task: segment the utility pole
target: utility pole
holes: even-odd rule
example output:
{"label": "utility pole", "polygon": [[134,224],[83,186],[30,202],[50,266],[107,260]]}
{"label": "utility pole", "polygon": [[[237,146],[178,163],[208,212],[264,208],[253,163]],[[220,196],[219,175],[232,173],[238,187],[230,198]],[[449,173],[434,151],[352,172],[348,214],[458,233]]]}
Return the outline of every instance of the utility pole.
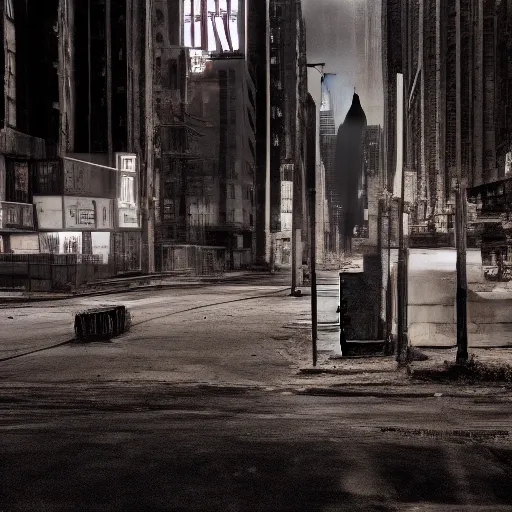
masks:
{"label": "utility pole", "polygon": [[463,173],[463,151],[462,130],[463,126],[462,115],[461,93],[463,81],[463,70],[461,64],[461,46],[463,41],[462,32],[462,23],[461,0],[455,0],[456,13],[455,23],[456,27],[456,85],[457,92],[456,99],[456,164],[457,174],[455,191],[456,199],[456,225],[455,229],[457,258],[456,263],[457,288],[456,293],[457,335],[457,349],[456,364],[463,364],[467,362],[468,356],[467,321],[467,285],[466,262],[466,189],[467,183]]}
{"label": "utility pole", "polygon": [[309,194],[309,213],[310,235],[309,239],[310,259],[311,308],[312,326],[312,346],[313,366],[317,365],[317,297],[316,274],[316,107],[312,96],[308,93],[306,102],[307,120],[308,120],[306,154],[306,169],[307,183]]}
{"label": "utility pole", "polygon": [[457,258],[456,261],[456,273],[457,279],[456,288],[457,341],[457,349],[456,364],[465,364],[468,359],[467,309],[467,284],[466,255],[467,243],[466,236],[467,214],[466,185],[463,180],[458,179],[456,187],[456,225],[455,229]]}
{"label": "utility pole", "polygon": [[407,300],[408,285],[407,264],[408,250],[405,244],[404,228],[403,224],[404,210],[404,198],[405,172],[402,170],[401,181],[401,194],[399,206],[398,220],[399,234],[398,262],[397,269],[397,306],[398,310],[397,319],[397,361],[400,363],[405,363],[407,359],[408,346],[407,327],[407,312],[408,298]]}
{"label": "utility pole", "polygon": [[309,211],[311,225],[310,230],[311,235],[310,246],[310,271],[311,293],[312,337],[313,361],[313,366],[316,366],[317,362],[317,295],[316,272],[316,212],[316,187],[314,186],[309,188],[310,202],[309,206],[310,212]]}
{"label": "utility pole", "polygon": [[[317,365],[317,294],[316,271],[316,192],[317,166],[316,162],[317,152],[317,107],[310,93],[307,97],[308,134],[307,143],[307,177],[310,201],[309,202],[310,232],[310,270],[311,292],[312,330],[313,367]],[[322,86],[324,76],[323,69],[326,63],[307,63],[307,67],[315,68],[321,75],[321,84]]]}

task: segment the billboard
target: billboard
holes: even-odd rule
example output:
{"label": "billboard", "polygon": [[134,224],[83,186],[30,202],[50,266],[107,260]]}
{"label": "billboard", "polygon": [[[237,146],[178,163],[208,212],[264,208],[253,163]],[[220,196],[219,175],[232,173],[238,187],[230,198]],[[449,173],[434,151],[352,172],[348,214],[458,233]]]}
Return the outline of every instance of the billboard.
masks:
{"label": "billboard", "polygon": [[98,255],[102,256],[103,262],[104,264],[108,263],[108,260],[110,252],[110,242],[111,232],[91,232],[92,252],[93,255]]}
{"label": "billboard", "polygon": [[137,207],[118,207],[118,227],[123,228],[139,228],[139,212]]}
{"label": "billboard", "polygon": [[63,211],[62,196],[33,196],[33,201],[36,207],[36,215],[39,229],[46,230],[56,230],[63,229]]}
{"label": "billboard", "polygon": [[37,233],[31,234],[18,234],[20,235],[11,234],[10,239],[10,248],[13,253],[18,254],[22,254],[39,253],[39,237]]}
{"label": "billboard", "polygon": [[135,154],[123,153],[116,153],[116,160],[117,168],[119,173],[118,180],[117,207],[118,213],[118,228],[139,228],[140,224],[139,219],[139,190],[137,158]]}
{"label": "billboard", "polygon": [[109,199],[74,197],[66,197],[64,199],[64,229],[81,229],[85,230],[102,229],[114,229],[113,214],[113,202]]}
{"label": "billboard", "polygon": [[39,240],[41,253],[66,254],[82,254],[82,232],[48,232],[46,233],[39,233]]}

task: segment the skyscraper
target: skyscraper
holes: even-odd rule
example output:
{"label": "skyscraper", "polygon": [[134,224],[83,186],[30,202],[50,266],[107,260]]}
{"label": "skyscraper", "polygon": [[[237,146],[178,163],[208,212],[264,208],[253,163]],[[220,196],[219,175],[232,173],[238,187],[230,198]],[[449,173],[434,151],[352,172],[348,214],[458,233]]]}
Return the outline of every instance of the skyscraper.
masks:
{"label": "skyscraper", "polygon": [[382,0],[382,47],[384,110],[383,130],[384,142],[384,172],[386,177],[385,186],[390,193],[393,188],[396,160],[397,102],[397,74],[402,72],[402,0]]}
{"label": "skyscraper", "polygon": [[270,126],[271,132],[270,165],[271,229],[275,242],[275,258],[277,263],[288,264],[292,262],[292,238],[299,229],[303,231],[305,219],[303,210],[305,206],[305,105],[307,92],[306,81],[307,70],[306,66],[305,27],[300,0],[270,0]]}
{"label": "skyscraper", "polygon": [[169,40],[161,33],[154,45],[159,52],[155,64],[162,74],[164,95],[159,94],[161,100],[168,99],[156,110],[161,112],[159,129],[160,197],[160,243],[162,247],[187,244],[225,248],[227,269],[239,268],[253,263],[255,247],[255,169],[256,93],[247,53],[246,1],[221,1],[182,0],[179,20],[161,16],[171,34]]}
{"label": "skyscraper", "polygon": [[326,251],[332,253],[339,253],[340,227],[340,222],[341,208],[339,194],[339,189],[336,172],[335,161],[337,136],[334,115],[334,107],[330,91],[325,83],[326,82],[322,82],[322,100],[320,110],[320,156],[325,168],[325,183],[328,214],[326,245]]}
{"label": "skyscraper", "polygon": [[[408,98],[405,140],[405,169],[416,177],[415,191],[417,199],[413,213],[413,224],[423,226],[440,233],[446,233],[453,228],[453,182],[458,177],[467,179],[470,186],[495,181],[505,176],[505,157],[507,150],[506,108],[508,65],[502,35],[510,24],[510,13],[503,2],[476,0],[462,0],[439,4],[435,2],[412,3],[404,10],[400,21],[393,2],[389,2],[386,21],[394,25],[388,32],[389,36],[398,31],[397,24],[401,21],[402,49],[388,40],[386,66],[390,73],[394,72],[393,63],[399,64],[401,53],[406,98]],[[388,134],[388,155],[392,153],[390,133]],[[388,99],[387,109],[391,112],[394,104]]]}
{"label": "skyscraper", "polygon": [[354,39],[355,43],[357,68],[357,78],[356,89],[364,105],[369,124],[382,125],[384,117],[383,81],[382,70],[382,29],[381,2],[372,0],[359,0],[355,5]]}
{"label": "skyscraper", "polygon": [[364,218],[364,207],[361,193],[363,178],[363,135],[367,122],[365,113],[362,108],[358,94],[354,93],[351,106],[342,125],[338,128],[335,163],[339,194],[342,211],[341,229],[344,251],[351,253],[351,242],[354,235],[354,228],[363,224]]}

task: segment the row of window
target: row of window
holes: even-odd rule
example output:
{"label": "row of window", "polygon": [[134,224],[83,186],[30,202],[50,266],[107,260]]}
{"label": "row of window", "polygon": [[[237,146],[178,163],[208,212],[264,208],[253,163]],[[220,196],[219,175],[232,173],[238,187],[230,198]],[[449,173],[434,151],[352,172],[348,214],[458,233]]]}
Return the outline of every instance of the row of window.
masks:
{"label": "row of window", "polygon": [[[245,200],[250,200],[252,205],[254,200],[253,193],[253,188],[247,185],[242,187],[242,199]],[[236,199],[236,188],[234,184],[228,184],[228,197],[231,199]]]}

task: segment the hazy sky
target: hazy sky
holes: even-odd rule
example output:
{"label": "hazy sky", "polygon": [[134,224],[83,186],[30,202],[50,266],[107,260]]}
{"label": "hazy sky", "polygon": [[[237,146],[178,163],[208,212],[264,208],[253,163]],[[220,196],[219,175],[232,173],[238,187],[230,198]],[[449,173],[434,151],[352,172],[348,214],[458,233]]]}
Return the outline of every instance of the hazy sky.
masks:
{"label": "hazy sky", "polygon": [[356,81],[354,35],[354,5],[354,0],[302,0],[302,7],[306,21],[307,55],[308,62],[326,62],[324,71],[338,74],[335,76],[326,77],[326,83],[331,90],[335,107],[336,126],[342,123],[350,105]]}

